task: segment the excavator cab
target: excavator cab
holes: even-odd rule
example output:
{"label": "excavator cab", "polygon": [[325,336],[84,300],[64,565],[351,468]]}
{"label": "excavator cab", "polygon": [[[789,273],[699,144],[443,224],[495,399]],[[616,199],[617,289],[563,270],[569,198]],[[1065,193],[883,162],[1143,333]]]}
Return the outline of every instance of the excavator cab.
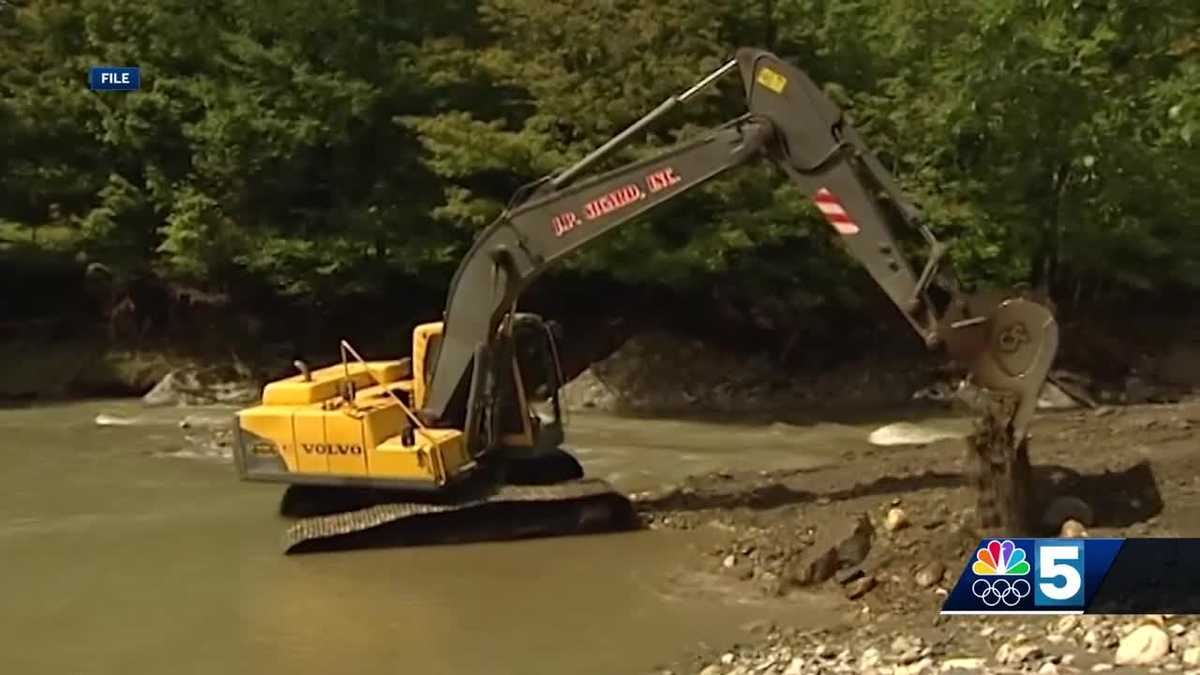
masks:
{"label": "excavator cab", "polygon": [[508,456],[517,458],[543,455],[558,448],[564,440],[564,427],[559,392],[564,383],[557,348],[557,337],[560,331],[556,322],[546,322],[539,315],[528,313],[514,313],[504,328],[504,340],[513,358],[506,360],[505,376],[499,379],[503,389],[500,400],[501,445]]}

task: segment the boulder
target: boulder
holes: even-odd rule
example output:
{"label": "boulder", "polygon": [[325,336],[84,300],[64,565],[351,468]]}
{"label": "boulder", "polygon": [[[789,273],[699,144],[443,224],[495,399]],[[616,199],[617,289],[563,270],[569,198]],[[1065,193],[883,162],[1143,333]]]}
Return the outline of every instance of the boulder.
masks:
{"label": "boulder", "polygon": [[840,569],[853,567],[860,564],[866,559],[874,539],[874,530],[867,515],[861,514],[856,517],[849,518],[825,530],[818,537],[817,541],[799,557],[790,570],[791,582],[801,586],[821,583],[833,577]]}

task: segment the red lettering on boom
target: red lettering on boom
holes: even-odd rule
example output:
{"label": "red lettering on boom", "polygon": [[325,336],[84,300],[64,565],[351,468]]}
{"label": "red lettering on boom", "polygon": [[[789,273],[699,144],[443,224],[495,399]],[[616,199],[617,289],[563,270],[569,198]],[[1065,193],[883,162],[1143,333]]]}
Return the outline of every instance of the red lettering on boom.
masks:
{"label": "red lettering on boom", "polygon": [[637,184],[629,184],[602,196],[587,203],[584,210],[585,219],[592,220],[604,216],[639,200],[647,196]]}
{"label": "red lettering on boom", "polygon": [[648,189],[651,193],[655,193],[672,186],[681,181],[681,178],[677,175],[672,167],[666,167],[647,176],[646,180]]}
{"label": "red lettering on boom", "polygon": [[579,217],[574,211],[568,211],[556,216],[552,220],[552,228],[555,235],[560,237],[574,229],[579,222]]}

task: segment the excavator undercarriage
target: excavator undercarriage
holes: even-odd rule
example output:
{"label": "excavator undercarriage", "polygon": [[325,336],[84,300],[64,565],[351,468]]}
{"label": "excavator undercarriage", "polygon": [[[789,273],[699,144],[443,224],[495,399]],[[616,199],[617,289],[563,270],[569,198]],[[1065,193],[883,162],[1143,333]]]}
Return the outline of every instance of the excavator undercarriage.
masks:
{"label": "excavator undercarriage", "polygon": [[[973,384],[985,394],[980,431],[973,439],[984,523],[1019,529],[1025,494],[1017,459],[1023,456],[1036,401],[1057,350],[1057,326],[1048,302],[1007,290],[967,295],[941,263],[947,247],[938,241],[842,112],[803,72],[762,50],[742,48],[736,57],[680,95],[674,96],[571,167],[522,188],[498,220],[480,233],[452,279],[443,320],[416,327],[411,358],[368,363],[343,341],[341,363],[313,371],[299,362],[300,374],[266,385],[262,404],[238,413],[237,465],[243,479],[290,483],[282,511],[302,518],[290,529],[284,546],[291,552],[364,541],[366,531],[389,543],[411,543],[590,531],[628,526],[633,522],[630,504],[604,482],[585,478],[577,462],[561,449],[564,427],[558,393],[563,381],[554,326],[516,309],[520,294],[554,263],[617,227],[731,169],[759,158],[771,161],[813,200],[845,251],[865,268],[929,349],[940,349],[966,369]],[[734,70],[741,75],[748,112],[658,155],[585,179],[583,174],[667,113]],[[892,230],[895,224],[920,235],[928,250],[918,273]]]}

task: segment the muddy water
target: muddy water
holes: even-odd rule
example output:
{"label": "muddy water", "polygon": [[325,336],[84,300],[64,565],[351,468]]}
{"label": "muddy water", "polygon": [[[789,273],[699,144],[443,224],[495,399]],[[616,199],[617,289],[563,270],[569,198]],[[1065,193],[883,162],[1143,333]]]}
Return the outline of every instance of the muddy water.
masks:
{"label": "muddy water", "polygon": [[[644,673],[703,641],[720,645],[747,621],[767,617],[801,623],[838,621],[837,604],[818,598],[765,605],[728,596],[719,581],[694,574],[705,533],[646,532],[506,543],[284,557],[276,546],[285,523],[274,515],[281,488],[237,482],[227,461],[200,458],[177,423],[186,415],[221,419],[228,411],[152,410],[128,402],[105,401],[0,411],[0,600],[0,673],[287,673],[294,675],[341,673]],[[631,490],[706,470],[816,466],[865,441],[870,424],[744,426],[574,415],[569,435],[589,471]],[[103,412],[134,424],[98,427],[94,418]]]}

